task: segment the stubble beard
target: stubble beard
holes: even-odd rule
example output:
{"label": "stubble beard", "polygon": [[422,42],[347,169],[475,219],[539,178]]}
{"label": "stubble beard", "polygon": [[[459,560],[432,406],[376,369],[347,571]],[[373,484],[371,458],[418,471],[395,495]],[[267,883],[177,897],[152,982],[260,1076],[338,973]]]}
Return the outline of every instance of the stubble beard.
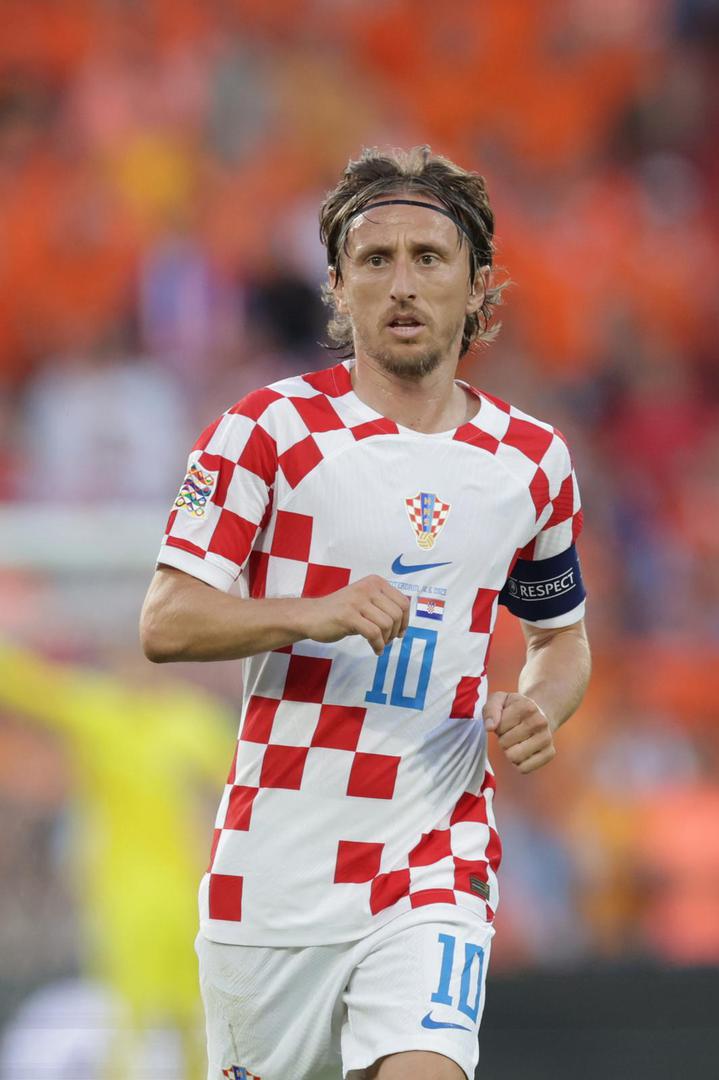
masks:
{"label": "stubble beard", "polygon": [[439,366],[443,358],[443,352],[438,348],[433,348],[419,355],[409,356],[403,356],[387,351],[377,351],[369,353],[385,372],[400,378],[417,381],[434,372]]}
{"label": "stubble beard", "polygon": [[436,371],[442,363],[447,362],[454,356],[452,346],[465,323],[462,323],[461,328],[447,335],[446,342],[434,343],[428,346],[421,352],[413,350],[410,345],[403,354],[402,346],[398,345],[393,349],[384,349],[378,346],[365,346],[365,351],[386,373],[405,380],[416,382]]}

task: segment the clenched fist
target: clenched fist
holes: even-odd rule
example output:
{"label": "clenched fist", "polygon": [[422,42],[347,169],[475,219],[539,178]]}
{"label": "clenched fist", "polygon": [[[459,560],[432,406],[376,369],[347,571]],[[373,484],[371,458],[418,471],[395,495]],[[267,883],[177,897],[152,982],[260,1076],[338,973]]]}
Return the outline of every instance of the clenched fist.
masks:
{"label": "clenched fist", "polygon": [[408,598],[377,575],[370,575],[333,593],[317,599],[302,599],[303,611],[303,636],[321,642],[334,642],[350,635],[360,635],[366,639],[376,654],[380,655],[387,644],[395,638],[403,635],[408,625],[410,606]]}
{"label": "clenched fist", "polygon": [[556,753],[551,726],[546,714],[532,699],[519,693],[498,692],[490,693],[482,713],[486,730],[496,733],[500,745],[509,761],[523,773],[531,772],[552,760]]}

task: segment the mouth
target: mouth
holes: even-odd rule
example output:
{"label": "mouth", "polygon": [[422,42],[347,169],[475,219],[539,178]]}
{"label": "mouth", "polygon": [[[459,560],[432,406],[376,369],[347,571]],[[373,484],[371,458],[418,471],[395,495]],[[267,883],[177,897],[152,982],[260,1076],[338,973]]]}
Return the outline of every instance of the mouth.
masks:
{"label": "mouth", "polygon": [[403,339],[411,339],[419,335],[424,328],[424,324],[416,318],[409,316],[397,316],[388,323],[387,327],[392,334],[397,337]]}

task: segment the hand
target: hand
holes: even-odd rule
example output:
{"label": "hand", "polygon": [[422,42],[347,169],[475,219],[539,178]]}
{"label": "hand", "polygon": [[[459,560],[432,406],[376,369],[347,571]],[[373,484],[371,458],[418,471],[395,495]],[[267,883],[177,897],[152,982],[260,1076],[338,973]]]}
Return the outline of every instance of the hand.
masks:
{"label": "hand", "polygon": [[498,692],[490,693],[482,713],[486,730],[497,734],[500,745],[509,761],[523,773],[531,772],[552,760],[556,753],[550,721],[540,707],[530,698],[518,693]]}
{"label": "hand", "polygon": [[367,640],[376,654],[380,655],[390,641],[404,633],[408,624],[411,600],[377,575],[370,575],[325,597],[301,600],[305,608],[302,621],[306,636],[313,640],[327,643],[337,641],[349,635],[359,634]]}

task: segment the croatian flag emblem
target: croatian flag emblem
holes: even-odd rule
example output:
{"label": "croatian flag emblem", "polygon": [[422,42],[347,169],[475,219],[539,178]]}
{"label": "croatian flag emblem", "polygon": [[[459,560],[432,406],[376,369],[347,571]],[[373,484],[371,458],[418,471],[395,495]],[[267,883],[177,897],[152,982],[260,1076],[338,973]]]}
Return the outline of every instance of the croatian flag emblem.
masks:
{"label": "croatian flag emblem", "polygon": [[423,549],[431,549],[444,525],[450,509],[450,504],[443,502],[435,493],[419,492],[414,496],[405,498],[405,503],[411,525],[415,534],[418,546]]}
{"label": "croatian flag emblem", "polygon": [[417,616],[439,621],[443,620],[445,601],[434,597],[418,596],[416,607],[416,612]]}

